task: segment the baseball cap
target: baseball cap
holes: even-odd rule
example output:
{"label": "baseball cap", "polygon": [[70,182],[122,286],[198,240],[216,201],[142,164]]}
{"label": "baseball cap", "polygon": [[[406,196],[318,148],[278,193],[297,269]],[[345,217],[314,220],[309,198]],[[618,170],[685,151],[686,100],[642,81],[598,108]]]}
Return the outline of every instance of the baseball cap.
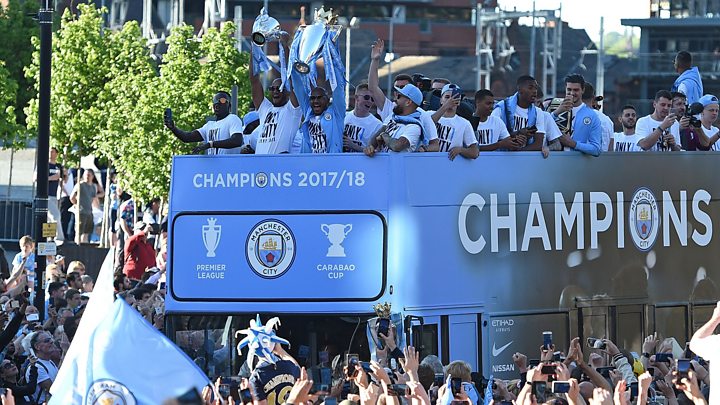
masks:
{"label": "baseball cap", "polygon": [[246,113],[243,118],[242,120],[244,125],[248,125],[251,123],[259,120],[259,115],[257,111],[251,111],[247,113]]}
{"label": "baseball cap", "polygon": [[709,94],[707,94],[703,96],[697,101],[700,103],[705,107],[712,104],[719,104],[718,98],[716,96]]}
{"label": "baseball cap", "polygon": [[452,84],[448,84],[444,85],[441,91],[441,95],[443,95],[445,92],[455,90],[455,89],[460,90],[460,88],[458,85],[454,84],[450,83]]}
{"label": "baseball cap", "polygon": [[404,96],[410,99],[414,103],[418,106],[422,105],[423,98],[422,93],[414,84],[408,84],[401,88],[396,86],[394,89]]}
{"label": "baseball cap", "polygon": [[133,228],[133,231],[140,231],[144,230],[146,226],[145,222],[141,221],[137,221],[139,222],[136,222]]}

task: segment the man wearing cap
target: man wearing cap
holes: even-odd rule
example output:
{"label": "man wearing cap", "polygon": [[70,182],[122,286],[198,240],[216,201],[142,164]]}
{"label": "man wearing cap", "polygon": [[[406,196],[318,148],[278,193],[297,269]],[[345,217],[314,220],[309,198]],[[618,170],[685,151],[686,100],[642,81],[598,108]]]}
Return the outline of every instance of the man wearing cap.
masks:
{"label": "man wearing cap", "polygon": [[395,106],[393,109],[393,114],[385,124],[385,129],[372,139],[370,143],[365,149],[365,155],[372,157],[377,151],[412,152],[416,150],[420,144],[422,133],[422,125],[420,119],[422,113],[417,109],[423,100],[421,91],[415,86],[410,83],[401,88],[396,87],[395,89],[398,93]]}
{"label": "man wearing cap", "polygon": [[262,131],[262,125],[260,125],[260,117],[257,111],[249,111],[242,119],[244,127],[243,132],[244,144],[240,151],[241,154],[251,154],[255,153],[255,148],[257,144],[257,139]]}
{"label": "man wearing cap", "polygon": [[697,101],[702,104],[704,108],[701,114],[701,126],[698,128],[694,128],[703,150],[720,151],[720,147],[717,142],[720,137],[720,133],[718,128],[712,125],[718,119],[719,105],[718,99],[716,96],[707,94],[702,97]]}
{"label": "man wearing cap", "polygon": [[[252,64],[249,65],[249,72],[253,104],[258,112],[260,119],[260,130],[257,135],[254,149],[256,154],[274,154],[289,153],[293,139],[299,128],[303,112],[295,95],[291,90],[291,81],[287,81],[283,84],[280,78],[274,79],[268,90],[270,94],[270,100],[265,98],[264,90],[259,78],[253,70]],[[290,36],[282,35],[281,46],[285,47],[286,55],[290,55],[287,45]]]}
{"label": "man wearing cap", "polygon": [[671,90],[672,91],[676,91],[686,95],[688,104],[691,104],[699,100],[703,93],[703,86],[701,77],[698,69],[696,66],[692,66],[692,55],[686,51],[679,51],[674,60],[674,66],[675,70],[679,75],[675,81]]}
{"label": "man wearing cap", "polygon": [[[384,40],[378,39],[373,45],[371,51],[371,60],[368,78],[368,86],[374,98],[377,108],[378,114],[385,125],[387,125],[387,121],[393,116],[396,103],[388,99],[380,88],[378,76],[379,60],[384,50]],[[430,113],[418,108],[418,111],[421,113],[419,118],[422,128],[421,139],[422,143],[417,149],[417,151],[439,151],[439,142],[436,127]],[[398,89],[412,83],[412,77],[405,74],[401,74],[396,76],[393,86],[395,90],[394,97],[397,101],[398,93]],[[422,91],[421,94],[421,99],[418,107],[422,106]]]}
{"label": "man wearing cap", "polygon": [[525,75],[518,78],[516,83],[517,87],[517,92],[512,96],[497,103],[492,113],[492,115],[503,121],[511,136],[517,138],[520,144],[525,145],[519,150],[530,151],[540,151],[542,147],[545,130],[544,125],[544,121],[538,119],[538,111],[534,104],[537,95],[538,83],[532,76]]}
{"label": "man wearing cap", "polygon": [[166,113],[164,119],[164,124],[177,138],[186,143],[195,142],[202,142],[192,150],[193,154],[206,150],[208,155],[240,153],[238,148],[243,144],[243,124],[239,117],[230,113],[231,103],[231,99],[229,93],[220,90],[213,98],[212,103],[212,108],[216,119],[208,122],[200,128],[190,132],[184,131],[176,127],[171,115]]}
{"label": "man wearing cap", "polygon": [[343,152],[362,152],[364,148],[368,145],[369,141],[381,129],[382,123],[373,115],[369,113],[374,104],[374,98],[366,83],[362,83],[355,87],[355,106],[354,110],[346,113],[344,121],[343,140]]}
{"label": "man wearing cap", "polygon": [[129,279],[137,281],[141,280],[144,271],[148,268],[156,266],[155,253],[153,246],[149,244],[146,237],[146,233],[150,231],[150,226],[139,220],[134,227],[134,234],[126,241],[125,248],[125,260],[123,272]]}
{"label": "man wearing cap", "polygon": [[445,84],[441,91],[441,105],[437,112],[433,113],[432,117],[436,124],[441,152],[447,152],[450,160],[452,160],[459,155],[469,159],[473,159],[477,158],[479,154],[478,143],[474,135],[472,126],[469,121],[457,115],[457,107],[461,100],[461,90],[456,84]]}

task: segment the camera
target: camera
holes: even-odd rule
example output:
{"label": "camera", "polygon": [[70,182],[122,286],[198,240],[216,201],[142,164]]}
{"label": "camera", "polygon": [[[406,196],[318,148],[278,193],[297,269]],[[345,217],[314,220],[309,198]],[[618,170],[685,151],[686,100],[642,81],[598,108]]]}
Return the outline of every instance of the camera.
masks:
{"label": "camera", "polygon": [[704,107],[700,102],[695,102],[686,107],[685,114],[684,112],[683,117],[688,117],[690,126],[698,128],[702,125],[700,120],[695,117],[697,115],[703,112]]}
{"label": "camera", "polygon": [[552,384],[552,393],[568,393],[570,390],[570,382],[568,381],[553,381]]}
{"label": "camera", "polygon": [[35,313],[31,313],[33,314],[27,314],[26,316],[26,320],[29,322],[35,322],[39,321],[39,314]]}
{"label": "camera", "polygon": [[421,90],[422,93],[432,90],[432,80],[424,75],[420,73],[416,73],[411,76],[412,78],[412,83]]}
{"label": "camera", "polygon": [[[550,331],[544,331],[543,334],[543,348],[549,350],[550,350],[553,344],[552,341],[552,332]],[[530,127],[529,130],[532,130],[532,127]]]}
{"label": "camera", "polygon": [[691,361],[688,359],[678,359],[677,361],[677,365],[678,379],[680,379],[684,377],[687,377],[689,371],[692,367]]}
{"label": "camera", "polygon": [[556,372],[556,366],[553,364],[549,364],[547,365],[543,365],[541,371],[542,374],[545,375],[554,375]]}
{"label": "camera", "polygon": [[604,350],[605,350],[607,345],[603,341],[602,339],[589,337],[588,339],[587,337],[587,344],[589,348]]}
{"label": "camera", "polygon": [[544,381],[533,381],[532,384],[532,393],[535,397],[537,403],[542,403],[546,402],[546,395],[547,383]]}
{"label": "camera", "polygon": [[359,363],[359,358],[357,354],[347,354],[346,356],[346,360],[347,370],[346,374],[348,378],[354,378],[357,373],[356,367]]}
{"label": "camera", "polygon": [[391,384],[388,388],[390,395],[392,395],[402,397],[406,396],[408,392],[408,388],[406,384]]}

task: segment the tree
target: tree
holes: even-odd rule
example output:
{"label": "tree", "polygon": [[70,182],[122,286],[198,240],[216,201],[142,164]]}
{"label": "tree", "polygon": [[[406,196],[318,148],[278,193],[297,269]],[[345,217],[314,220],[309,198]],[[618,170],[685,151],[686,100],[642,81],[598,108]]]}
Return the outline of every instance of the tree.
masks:
{"label": "tree", "polygon": [[[108,55],[108,38],[102,32],[102,12],[90,4],[79,4],[78,8],[80,12],[77,17],[66,10],[62,17],[60,29],[53,34],[51,93],[51,144],[60,147],[65,162],[78,163],[80,156],[92,153],[91,142],[94,136],[106,128],[106,116],[97,102],[107,80],[111,61]],[[25,73],[35,80],[36,92],[39,79],[39,41],[34,40],[35,50],[32,63]],[[37,129],[37,116],[38,98],[34,97],[26,109],[28,129]]]}
{"label": "tree", "polygon": [[0,6],[0,34],[3,44],[0,48],[0,60],[5,61],[5,67],[9,73],[9,77],[17,84],[17,95],[11,102],[14,106],[14,111],[16,123],[24,127],[26,120],[23,109],[35,95],[32,79],[25,76],[24,69],[31,63],[33,47],[30,39],[39,33],[39,24],[33,20],[32,15],[37,13],[39,8],[39,1],[31,1],[9,0],[5,7]]}
{"label": "tree", "polygon": [[[12,147],[17,146],[22,143],[22,139],[18,137],[20,127],[16,122],[16,118],[14,108],[14,103],[17,92],[17,83],[12,79],[9,71],[5,68],[4,63],[0,60],[0,146],[6,147]],[[1,106],[7,106],[3,110]]]}

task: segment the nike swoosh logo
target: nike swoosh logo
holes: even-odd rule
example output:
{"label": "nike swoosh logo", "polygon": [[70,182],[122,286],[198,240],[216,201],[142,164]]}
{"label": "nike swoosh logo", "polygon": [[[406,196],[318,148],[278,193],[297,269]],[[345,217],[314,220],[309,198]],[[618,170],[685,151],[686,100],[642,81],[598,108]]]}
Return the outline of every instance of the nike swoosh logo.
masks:
{"label": "nike swoosh logo", "polygon": [[498,349],[495,347],[495,343],[493,343],[492,352],[493,356],[496,357],[499,355],[513,343],[513,341],[510,342],[503,346]]}

